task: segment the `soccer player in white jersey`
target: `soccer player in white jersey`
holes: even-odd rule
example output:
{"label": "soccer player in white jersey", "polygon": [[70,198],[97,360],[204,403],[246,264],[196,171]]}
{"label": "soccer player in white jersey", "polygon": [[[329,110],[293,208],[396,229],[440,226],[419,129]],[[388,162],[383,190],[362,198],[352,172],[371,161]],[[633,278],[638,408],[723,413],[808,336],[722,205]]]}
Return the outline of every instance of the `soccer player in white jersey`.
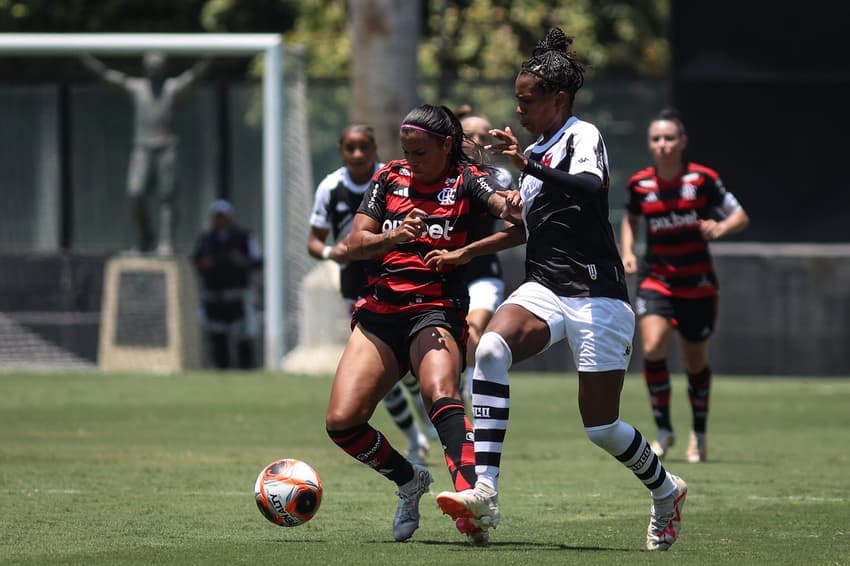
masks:
{"label": "soccer player in white jersey", "polygon": [[510,366],[537,354],[565,339],[569,344],[579,376],[579,409],[588,439],[625,465],[651,493],[652,502],[645,546],[650,550],[667,550],[678,538],[687,486],[681,478],[668,473],[644,436],[633,426],[619,419],[619,400],[630,357],[634,330],[634,314],[629,303],[624,272],[608,217],[608,165],[606,147],[596,127],[573,116],[574,96],[584,82],[583,65],[569,48],[573,40],[555,27],[538,43],[530,59],[524,62],[514,84],[521,124],[537,139],[525,152],[521,152],[510,128],[490,132],[504,143],[488,146],[494,153],[507,156],[520,172],[519,193],[513,192],[507,200],[508,213],[521,208],[523,225],[515,226],[451,252],[433,251],[425,259],[434,269],[442,269],[446,263],[467,263],[472,257],[526,242],[525,282],[503,302],[488,325],[478,345],[473,384],[473,402],[477,483],[471,490],[440,493],[436,500],[443,511],[456,519],[464,517],[483,529],[499,524],[498,484],[501,454],[509,417],[510,398],[508,373]]}

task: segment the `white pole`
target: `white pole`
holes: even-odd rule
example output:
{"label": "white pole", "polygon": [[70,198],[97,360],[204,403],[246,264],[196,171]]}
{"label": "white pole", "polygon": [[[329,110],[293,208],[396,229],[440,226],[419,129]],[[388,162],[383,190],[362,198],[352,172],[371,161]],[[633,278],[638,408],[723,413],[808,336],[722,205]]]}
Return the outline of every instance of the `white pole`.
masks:
{"label": "white pole", "polygon": [[284,275],[283,238],[286,214],[283,196],[283,108],[282,37],[278,34],[129,34],[107,33],[70,34],[26,33],[0,33],[0,54],[27,56],[71,55],[85,52],[101,55],[136,55],[152,50],[161,50],[170,53],[190,56],[239,55],[248,56],[265,53],[265,71],[263,75],[264,102],[263,163],[265,286],[265,367],[270,370],[279,368],[280,360],[286,349],[283,327],[285,303],[282,299]]}
{"label": "white pole", "polygon": [[277,34],[131,34],[109,33],[56,34],[42,33],[0,33],[0,53],[11,53],[17,55],[69,55],[86,51],[93,54],[135,55],[152,50],[162,50],[172,54],[199,56],[222,55],[253,55],[271,48],[280,43],[281,37]]}
{"label": "white pole", "polygon": [[265,53],[263,80],[264,134],[263,160],[264,170],[264,253],[265,351],[265,368],[269,370],[277,369],[286,350],[283,323],[285,319],[285,303],[282,299],[285,277],[283,237],[286,221],[285,200],[283,196],[283,171],[284,165],[282,141],[283,136],[282,47],[280,43],[268,48]]}

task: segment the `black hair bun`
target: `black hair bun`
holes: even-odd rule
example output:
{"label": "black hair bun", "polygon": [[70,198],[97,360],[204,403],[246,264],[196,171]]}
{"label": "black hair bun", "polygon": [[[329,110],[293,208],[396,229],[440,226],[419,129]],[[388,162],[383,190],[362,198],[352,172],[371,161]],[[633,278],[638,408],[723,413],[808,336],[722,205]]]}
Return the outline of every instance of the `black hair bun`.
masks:
{"label": "black hair bun", "polygon": [[569,37],[559,28],[556,27],[549,30],[545,38],[537,42],[536,46],[533,52],[533,56],[541,55],[547,52],[552,51],[564,54],[567,53],[569,47],[572,43],[573,39]]}

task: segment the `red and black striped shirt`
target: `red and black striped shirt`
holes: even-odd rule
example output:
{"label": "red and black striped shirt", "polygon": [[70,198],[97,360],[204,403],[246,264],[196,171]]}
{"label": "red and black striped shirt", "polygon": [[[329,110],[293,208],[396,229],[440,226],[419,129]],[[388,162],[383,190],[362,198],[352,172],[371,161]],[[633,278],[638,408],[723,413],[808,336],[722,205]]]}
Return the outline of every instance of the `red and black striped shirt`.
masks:
{"label": "red and black striped shirt", "polygon": [[639,273],[642,289],[654,290],[668,296],[683,298],[697,298],[715,295],[717,291],[717,281],[707,243],[700,233],[700,220],[716,217],[715,210],[722,207],[726,191],[717,172],[707,167],[694,163],[688,163],[674,180],[664,181],[657,176],[655,167],[648,167],[634,174],[628,181],[626,208],[632,214],[645,216],[646,222],[646,253]]}
{"label": "red and black striped shirt", "polygon": [[462,247],[468,243],[482,212],[487,210],[487,202],[492,192],[502,189],[488,172],[469,164],[451,169],[446,177],[436,183],[427,185],[417,182],[405,159],[388,163],[376,173],[357,213],[369,215],[381,224],[382,231],[387,232],[398,226],[413,207],[425,211],[427,230],[414,240],[396,246],[377,259],[378,266],[369,280],[373,293],[359,301],[356,306],[377,313],[399,313],[441,308],[468,310],[468,292],[463,280],[463,265],[441,272],[435,272],[424,264],[424,256],[432,249],[454,249]]}

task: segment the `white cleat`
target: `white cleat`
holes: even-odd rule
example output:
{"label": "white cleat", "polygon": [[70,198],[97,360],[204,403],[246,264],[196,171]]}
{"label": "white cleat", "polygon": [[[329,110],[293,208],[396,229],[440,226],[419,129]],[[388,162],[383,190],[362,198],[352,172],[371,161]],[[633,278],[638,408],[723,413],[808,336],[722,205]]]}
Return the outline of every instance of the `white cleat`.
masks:
{"label": "white cleat", "polygon": [[474,488],[456,492],[444,491],[437,495],[437,502],[443,512],[454,519],[467,518],[474,526],[484,529],[495,528],[500,520],[497,492],[478,482]]}
{"label": "white cleat", "polygon": [[675,433],[667,429],[661,428],[658,432],[656,439],[652,442],[650,446],[652,450],[659,458],[663,458],[669,450],[675,443],[676,438]]}
{"label": "white cleat", "polygon": [[707,439],[705,433],[697,433],[690,431],[689,445],[686,451],[686,458],[689,463],[699,463],[707,461]]}
{"label": "white cleat", "polygon": [[680,477],[670,474],[677,488],[668,496],[662,499],[654,500],[650,512],[650,521],[647,532],[646,545],[648,550],[655,551],[666,551],[677,539],[681,530],[682,519],[681,513],[687,494],[688,486]]}
{"label": "white cleat", "polygon": [[429,491],[429,487],[433,480],[430,472],[423,466],[414,463],[414,477],[407,483],[399,487],[397,493],[399,500],[393,523],[393,533],[395,540],[400,542],[408,540],[418,528],[420,519],[419,504],[422,495]]}

